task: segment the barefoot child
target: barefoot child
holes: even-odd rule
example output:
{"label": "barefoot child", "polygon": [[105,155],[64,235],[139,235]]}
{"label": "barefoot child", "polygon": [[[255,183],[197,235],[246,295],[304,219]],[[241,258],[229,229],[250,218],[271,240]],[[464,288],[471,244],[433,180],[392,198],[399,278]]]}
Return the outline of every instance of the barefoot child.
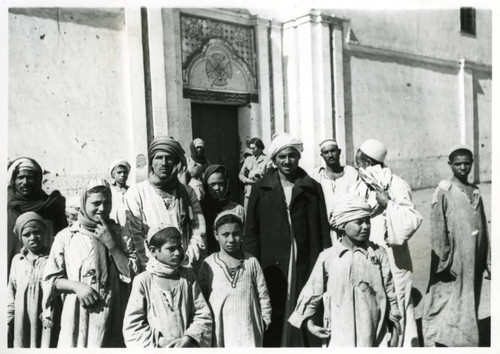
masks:
{"label": "barefoot child", "polygon": [[182,247],[182,237],[178,229],[174,227],[167,227],[159,230],[151,230],[148,234],[147,243],[150,254],[146,270],[135,278],[126,311],[123,327],[123,333],[127,347],[187,347],[210,346],[210,339],[212,328],[212,319],[209,308],[200,290],[195,275],[191,269],[183,266],[187,264],[188,259]]}
{"label": "barefoot child", "polygon": [[[368,347],[396,345],[398,337],[395,329],[400,330],[398,307],[386,252],[381,248],[369,241],[370,229],[370,207],[363,198],[347,195],[337,202],[331,218],[332,226],[338,231],[339,241],[321,253],[308,281],[300,294],[296,308],[288,322],[298,328],[305,325],[311,333],[325,340],[330,338],[328,346],[337,347]],[[313,322],[312,318],[320,304],[322,299],[325,307],[325,317],[323,327]],[[388,343],[388,328],[393,328],[390,343]]]}
{"label": "barefoot child", "polygon": [[111,207],[111,192],[108,182],[102,179],[93,179],[87,184],[82,193],[81,206],[77,222],[62,231],[56,236],[45,268],[43,289],[44,323],[49,328],[51,324],[53,300],[60,292],[65,294],[61,318],[61,328],[57,347],[115,347],[124,346],[121,330],[123,315],[127,298],[127,283],[131,282],[131,277],[137,270],[137,258],[126,254],[120,227],[109,218]]}
{"label": "barefoot child", "polygon": [[17,218],[14,229],[15,234],[23,244],[19,254],[14,256],[11,266],[8,287],[8,317],[9,335],[14,337],[13,347],[40,348],[41,344],[43,328],[42,323],[39,317],[42,311],[41,302],[42,293],[41,284],[43,272],[47,259],[49,250],[46,245],[48,242],[47,225],[41,216],[34,212],[27,212],[22,214]]}
{"label": "barefoot child", "polygon": [[262,270],[256,258],[241,250],[243,227],[243,222],[240,216],[232,211],[223,211],[216,218],[214,224],[214,235],[220,246],[220,252],[214,253],[207,257],[201,267],[198,278],[203,292],[213,311],[215,324],[215,334],[213,338],[213,347],[262,347],[264,330],[269,326],[271,319],[271,306],[267,288]]}

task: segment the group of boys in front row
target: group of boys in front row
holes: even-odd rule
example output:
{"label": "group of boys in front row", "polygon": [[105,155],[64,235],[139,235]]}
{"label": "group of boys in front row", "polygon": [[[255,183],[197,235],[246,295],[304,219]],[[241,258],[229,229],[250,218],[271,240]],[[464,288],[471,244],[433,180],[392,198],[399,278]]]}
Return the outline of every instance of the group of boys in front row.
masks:
{"label": "group of boys in front row", "polygon": [[[187,160],[179,143],[170,137],[156,137],[149,148],[150,177],[127,190],[126,182],[131,166],[124,160],[115,161],[110,168],[113,183],[97,178],[87,182],[77,202],[68,200],[65,209],[70,225],[66,227],[57,214],[63,198],[56,191],[49,195],[42,191],[42,170],[35,160],[27,158],[16,159],[9,167],[9,236],[17,238],[20,247],[9,246],[8,324],[10,346],[23,347],[261,347],[273,310],[262,268],[253,255],[243,251],[245,223],[244,207],[228,201],[227,175],[223,166],[210,164],[203,155],[204,141],[196,138],[191,145],[191,157]],[[371,138],[361,145],[356,154],[356,168],[340,165],[340,150],[334,139],[326,139],[319,146],[326,165],[315,170],[312,177],[321,185],[329,218],[332,246],[320,253],[287,321],[289,325],[306,329],[328,346],[419,346],[411,295],[412,283],[412,264],[407,242],[421,224],[422,218],[412,205],[409,185],[383,165],[388,149],[380,142]],[[490,274],[490,254],[485,213],[478,187],[467,180],[474,160],[472,150],[461,145],[451,149],[448,163],[453,174],[452,179],[440,182],[433,196],[431,218],[431,273],[423,311],[424,346],[478,346],[478,310],[483,272]],[[245,198],[269,169],[280,168],[263,154],[264,146],[259,138],[253,138],[250,145],[253,154],[244,161],[240,175],[245,186]]]}

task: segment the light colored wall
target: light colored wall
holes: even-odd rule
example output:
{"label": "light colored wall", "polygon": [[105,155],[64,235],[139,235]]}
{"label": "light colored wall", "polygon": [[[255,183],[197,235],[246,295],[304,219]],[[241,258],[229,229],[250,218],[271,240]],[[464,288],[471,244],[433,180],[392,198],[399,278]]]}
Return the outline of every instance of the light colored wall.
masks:
{"label": "light colored wall", "polygon": [[64,194],[75,194],[88,179],[95,176],[108,177],[108,163],[117,158],[127,158],[133,164],[131,117],[129,109],[129,83],[126,46],[127,37],[124,28],[124,12],[119,9],[107,10],[35,9],[13,9],[9,14],[9,82],[8,157],[29,156],[35,158],[49,173],[45,175],[45,190],[59,189]]}
{"label": "light colored wall", "polygon": [[382,10],[351,10],[343,9],[325,11],[330,13],[350,19],[352,30],[359,43],[378,48],[383,48],[431,57],[449,60],[456,60],[463,58],[470,61],[488,64],[492,64],[492,19],[491,10],[483,9],[476,9],[476,37],[460,34],[460,17],[459,4],[456,9]]}
{"label": "light colored wall", "polygon": [[356,150],[365,139],[375,138],[386,144],[388,151],[386,163],[395,173],[400,175],[415,189],[434,185],[448,174],[446,153],[450,147],[458,143],[459,132],[458,95],[456,69],[439,69],[431,67],[408,65],[410,63],[383,61],[372,58],[364,58],[351,57],[350,62],[350,84],[346,88],[346,96],[351,99],[345,114],[352,117],[353,156]]}
{"label": "light colored wall", "polygon": [[473,81],[475,96],[477,105],[475,109],[477,120],[478,129],[477,136],[477,140],[478,162],[476,159],[476,164],[478,164],[480,181],[482,182],[491,181],[492,167],[492,94],[492,80],[491,73],[478,73],[480,72],[474,74]]}

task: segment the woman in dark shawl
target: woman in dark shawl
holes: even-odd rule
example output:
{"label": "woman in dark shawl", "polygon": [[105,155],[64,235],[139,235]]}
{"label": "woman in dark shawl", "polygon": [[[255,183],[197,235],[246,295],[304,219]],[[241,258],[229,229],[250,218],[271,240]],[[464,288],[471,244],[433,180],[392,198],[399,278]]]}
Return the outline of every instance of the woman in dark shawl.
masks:
{"label": "woman in dark shawl", "polygon": [[23,245],[15,235],[13,230],[17,217],[25,212],[32,211],[38,213],[46,221],[50,238],[68,225],[65,213],[65,199],[58,190],[54,191],[49,195],[42,190],[42,170],[40,166],[34,159],[22,157],[15,160],[10,166],[8,170],[9,185],[8,186],[8,228],[7,232],[8,242],[8,270],[9,274],[12,258],[17,254]]}
{"label": "woman in dark shawl", "polygon": [[206,222],[206,232],[208,255],[213,253],[219,251],[219,245],[214,236],[213,227],[214,220],[219,213],[223,211],[230,210],[236,213],[244,220],[245,216],[244,208],[240,205],[234,202],[229,200],[230,193],[229,182],[225,166],[215,164],[207,167],[203,181],[203,186],[205,193],[204,199],[200,202]]}

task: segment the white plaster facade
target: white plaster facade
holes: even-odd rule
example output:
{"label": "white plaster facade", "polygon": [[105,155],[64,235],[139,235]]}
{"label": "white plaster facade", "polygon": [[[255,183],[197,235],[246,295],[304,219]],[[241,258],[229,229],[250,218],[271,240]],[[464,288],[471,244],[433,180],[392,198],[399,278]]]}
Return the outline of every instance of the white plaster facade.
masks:
{"label": "white plaster facade", "polygon": [[89,176],[107,176],[108,162],[123,156],[139,167],[131,178],[141,181],[146,175],[147,142],[155,135],[166,134],[177,138],[189,154],[188,147],[192,137],[191,103],[223,103],[186,98],[181,36],[181,16],[186,15],[253,29],[258,102],[236,103],[239,141],[243,143],[254,136],[260,136],[268,147],[274,132],[287,131],[303,138],[305,148],[301,164],[308,171],[321,163],[317,144],[326,137],[335,136],[343,150],[343,162],[352,163],[356,148],[367,138],[377,138],[389,146],[387,164],[415,188],[431,187],[449,174],[446,159],[449,146],[465,142],[473,148],[476,156],[475,181],[491,181],[491,10],[477,10],[477,33],[475,37],[460,34],[459,10],[406,11],[314,10],[301,16],[281,22],[266,19],[265,10],[257,16],[245,11],[214,9],[129,8],[125,9],[10,9],[9,11],[9,78],[8,157],[32,156],[48,171],[46,189],[58,188],[66,195],[75,193]]}

